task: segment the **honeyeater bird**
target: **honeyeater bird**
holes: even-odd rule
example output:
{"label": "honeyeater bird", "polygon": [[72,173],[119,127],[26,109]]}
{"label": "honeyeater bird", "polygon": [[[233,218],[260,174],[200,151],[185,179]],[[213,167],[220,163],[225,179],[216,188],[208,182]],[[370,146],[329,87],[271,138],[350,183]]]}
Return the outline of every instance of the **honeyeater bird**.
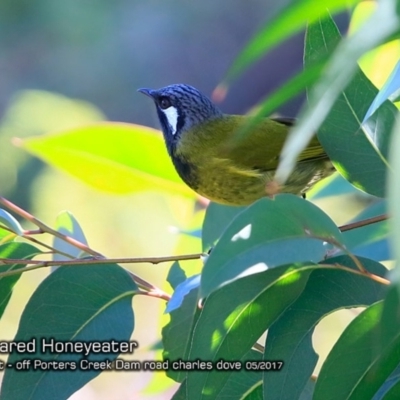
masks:
{"label": "honeyeater bird", "polygon": [[[247,205],[266,195],[266,184],[272,181],[278,163],[281,150],[294,119],[286,118],[265,118],[239,139],[233,136],[249,121],[249,116],[223,114],[208,98],[192,86],[181,84],[173,84],[157,90],[143,88],[138,91],[151,97],[155,104],[168,152],[177,172],[185,183],[199,194],[215,202],[228,205]],[[333,167],[316,137],[300,155],[295,169],[280,191],[288,193],[302,194],[317,182],[333,172]]]}

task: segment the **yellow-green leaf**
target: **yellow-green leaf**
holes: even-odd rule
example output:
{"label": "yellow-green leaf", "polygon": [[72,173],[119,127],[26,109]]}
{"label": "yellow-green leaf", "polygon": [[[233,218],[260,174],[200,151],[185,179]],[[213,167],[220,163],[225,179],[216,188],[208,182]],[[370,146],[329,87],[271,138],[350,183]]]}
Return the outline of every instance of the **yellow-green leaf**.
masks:
{"label": "yellow-green leaf", "polygon": [[135,124],[104,122],[73,129],[64,132],[25,139],[20,143],[24,149],[48,163],[78,178],[87,184],[98,189],[118,194],[123,194],[152,189],[161,189],[178,193],[182,195],[193,196],[194,194],[181,180],[177,174],[169,158],[162,138],[157,130]]}

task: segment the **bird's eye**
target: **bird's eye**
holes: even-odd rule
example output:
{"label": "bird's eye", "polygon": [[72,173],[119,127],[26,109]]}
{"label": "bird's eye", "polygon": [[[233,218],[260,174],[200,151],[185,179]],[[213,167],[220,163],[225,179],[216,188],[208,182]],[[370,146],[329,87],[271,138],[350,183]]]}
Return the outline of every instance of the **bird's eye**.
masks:
{"label": "bird's eye", "polygon": [[171,106],[171,102],[168,98],[164,97],[162,97],[159,101],[159,105],[161,109],[167,109]]}

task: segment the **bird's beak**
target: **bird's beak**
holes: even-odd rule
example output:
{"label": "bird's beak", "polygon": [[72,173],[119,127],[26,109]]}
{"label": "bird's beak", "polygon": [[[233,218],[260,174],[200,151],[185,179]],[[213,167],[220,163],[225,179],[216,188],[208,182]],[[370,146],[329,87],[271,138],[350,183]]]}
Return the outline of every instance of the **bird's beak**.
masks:
{"label": "bird's beak", "polygon": [[145,88],[142,88],[138,89],[138,92],[142,93],[152,98],[154,98],[154,90]]}

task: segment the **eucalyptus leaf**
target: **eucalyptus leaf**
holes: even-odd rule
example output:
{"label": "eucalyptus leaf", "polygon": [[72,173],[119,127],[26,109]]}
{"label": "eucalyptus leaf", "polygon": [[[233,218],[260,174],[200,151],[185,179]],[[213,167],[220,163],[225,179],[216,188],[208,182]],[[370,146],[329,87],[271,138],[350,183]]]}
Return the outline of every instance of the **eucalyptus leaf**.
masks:
{"label": "eucalyptus leaf", "polygon": [[208,251],[213,244],[218,240],[224,231],[234,218],[244,210],[246,209],[246,207],[242,207],[222,205],[212,202],[208,205],[202,227],[202,245],[203,251]]}
{"label": "eucalyptus leaf", "polygon": [[375,98],[369,108],[363,120],[363,124],[369,118],[370,118],[373,113],[388,99],[394,94],[398,92],[400,88],[400,60],[396,65],[394,69],[384,85]]}
{"label": "eucalyptus leaf", "polygon": [[[364,275],[360,275],[353,261],[347,256],[339,256],[322,262],[321,264],[331,268],[315,269],[311,274],[306,286],[301,294],[280,316],[270,328],[266,339],[264,360],[280,359],[284,360],[284,368],[277,374],[263,373],[264,387],[264,399],[278,400],[285,399],[294,399],[299,397],[314,370],[318,357],[314,350],[312,343],[312,337],[315,327],[323,317],[339,309],[369,305],[384,298],[386,290],[385,285],[376,282]],[[367,270],[380,276],[384,276],[388,272],[382,265],[374,261],[360,258],[360,261]],[[336,268],[338,264],[354,271],[354,273]],[[335,389],[332,393],[336,393]]]}
{"label": "eucalyptus leaf", "polygon": [[206,296],[223,285],[250,274],[257,273],[272,267],[293,262],[311,261],[316,262],[320,261],[331,248],[329,243],[333,242],[341,243],[342,239],[340,232],[332,220],[316,206],[309,202],[295,196],[286,194],[276,195],[273,200],[264,198],[258,201],[239,214],[227,228],[205,263],[201,276],[201,297]]}
{"label": "eucalyptus leaf", "polygon": [[16,238],[17,234],[6,229],[4,229],[0,227],[0,244],[2,244],[7,243],[12,241]]}
{"label": "eucalyptus leaf", "polygon": [[[75,217],[68,211],[64,211],[57,216],[56,223],[55,227],[57,231],[78,241],[86,245],[88,244],[84,233],[81,227]],[[68,260],[72,258],[82,258],[84,255],[80,249],[65,241],[58,237],[54,236],[53,239],[53,248],[62,252],[70,255],[70,257],[65,256],[64,254],[60,254],[56,252],[53,255],[53,260],[57,261]]]}
{"label": "eucalyptus leaf", "polygon": [[263,400],[262,386],[262,382],[260,380],[259,384],[258,382],[244,394],[241,398],[241,400]]}
{"label": "eucalyptus leaf", "polygon": [[169,272],[168,271],[167,281],[174,290],[175,290],[177,286],[186,280],[186,274],[184,270],[181,267],[178,261],[175,261],[171,266]]}
{"label": "eucalyptus leaf", "polygon": [[307,383],[302,392],[299,398],[299,400],[312,400],[315,386],[315,380],[314,378],[310,378],[307,382]]}
{"label": "eucalyptus leaf", "polygon": [[[129,341],[134,327],[134,317],[131,303],[133,295],[138,292],[137,287],[127,272],[115,264],[104,265],[83,265],[60,267],[42,282],[30,299],[22,315],[14,341],[32,342],[36,345],[32,353],[12,352],[6,363],[14,365],[14,368],[6,368],[2,384],[0,398],[9,400],[30,399],[35,400],[66,399],[100,373],[100,369],[80,370],[80,362],[82,358],[92,361],[104,362],[113,360],[118,356],[118,352],[91,352],[87,354],[76,352],[49,352],[42,348],[42,340],[61,342],[69,341],[77,343],[82,342],[90,343],[94,342]],[[62,362],[73,362],[77,368],[56,369],[48,368],[33,368],[34,360],[40,360],[44,363],[56,362],[60,367]],[[21,380],[21,372],[15,367],[20,360],[31,360],[31,368],[25,371]]]}
{"label": "eucalyptus leaf", "polygon": [[2,224],[10,229],[16,234],[20,236],[22,236],[24,232],[23,228],[21,226],[17,220],[9,213],[6,211],[2,209],[0,209],[0,224]]}
{"label": "eucalyptus leaf", "polygon": [[268,97],[260,102],[257,107],[257,111],[253,117],[249,119],[243,127],[237,130],[237,131],[231,140],[233,141],[242,139],[250,130],[255,128],[263,119],[271,114],[280,106],[290,100],[318,80],[327,61],[327,56],[324,60],[320,60],[312,65],[307,66],[295,76],[287,81],[274,92],[268,95]]}
{"label": "eucalyptus leaf", "polygon": [[365,310],[352,321],[343,333],[328,356],[322,368],[317,381],[314,393],[314,400],[348,399],[372,398],[377,389],[370,391],[368,397],[354,397],[354,392],[362,379],[363,375],[369,367],[373,366],[373,356],[370,351],[377,354],[379,350],[378,335],[379,320],[383,309],[383,300],[372,305]]}
{"label": "eucalyptus leaf", "polygon": [[[17,269],[22,269],[20,273],[3,277],[0,277],[0,317],[1,317],[11,297],[14,286],[19,279],[23,271],[23,269],[26,265],[18,264],[13,264],[1,265],[0,261],[0,273],[10,271]],[[38,249],[29,244],[25,243],[12,242],[0,245],[0,258],[9,259],[31,259],[35,256],[42,253]]]}
{"label": "eucalyptus leaf", "polygon": [[[345,178],[358,188],[376,196],[383,197],[385,192],[385,185],[387,166],[387,156],[392,128],[397,110],[391,103],[386,102],[375,115],[369,126],[361,130],[361,122],[368,106],[376,95],[377,90],[368,79],[356,65],[353,72],[353,77],[350,83],[342,90],[318,133],[318,138],[337,169]],[[314,59],[325,55],[331,46],[325,44],[330,41],[334,42],[340,40],[340,35],[332,19],[328,17],[317,25],[309,26],[306,38],[305,63],[313,63]],[[338,47],[336,53],[338,59],[342,57],[342,63],[346,63],[347,53],[341,54]],[[369,135],[373,131],[373,138]]]}
{"label": "eucalyptus leaf", "polygon": [[[308,27],[305,54],[306,65],[324,56],[335,48],[331,60],[328,64],[320,81],[310,89],[308,105],[300,115],[299,121],[285,144],[281,154],[281,161],[276,174],[277,182],[284,182],[294,167],[297,157],[321,125],[322,129],[318,132],[318,138],[337,169],[351,182],[359,188],[369,193],[382,197],[384,193],[385,174],[387,165],[386,155],[391,131],[396,111],[393,105],[387,103],[385,108],[380,107],[381,114],[377,116],[372,128],[366,129],[363,136],[359,134],[362,120],[377,91],[359,70],[357,63],[358,58],[367,51],[382,43],[399,30],[400,20],[396,13],[394,0],[384,0],[379,2],[376,11],[359,30],[336,45],[340,40],[339,32],[329,15]],[[379,129],[372,137],[368,132],[374,129]]]}
{"label": "eucalyptus leaf", "polygon": [[243,355],[240,361],[243,367],[240,371],[232,370],[224,386],[218,395],[218,399],[225,400],[239,400],[243,399],[250,400],[262,400],[262,380],[259,371],[253,370],[247,370],[245,367],[247,361],[258,362],[262,361],[262,353],[251,349],[247,353]]}
{"label": "eucalyptus leaf", "polygon": [[392,287],[388,292],[385,301],[378,302],[370,306],[350,323],[334,346],[327,358],[321,370],[315,389],[314,400],[322,399],[326,400],[342,398],[355,399],[373,398],[375,394],[400,363],[400,317],[398,312],[400,299],[396,287]]}
{"label": "eucalyptus leaf", "polygon": [[183,381],[171,399],[172,400],[187,400],[186,393],[187,389],[187,385],[186,381]]}
{"label": "eucalyptus leaf", "polygon": [[187,396],[191,399],[216,399],[231,375],[233,368],[223,369],[218,369],[218,361],[229,362],[240,360],[251,348],[261,335],[285,310],[302,292],[311,272],[317,266],[310,264],[297,264],[278,267],[258,274],[250,275],[240,280],[235,281],[219,289],[206,298],[194,327],[188,354],[188,360],[194,360],[199,359],[213,363],[214,367],[212,370],[187,372]]}
{"label": "eucalyptus leaf", "polygon": [[375,394],[372,400],[380,400],[384,398],[385,400],[398,399],[400,396],[400,363],[389,376],[384,383],[380,388]]}
{"label": "eucalyptus leaf", "polygon": [[164,142],[158,131],[142,126],[131,124],[106,122],[73,129],[61,133],[29,138],[22,141],[22,147],[29,152],[50,164],[70,174],[86,183],[98,189],[119,194],[125,194],[145,190],[163,189],[194,198],[194,194],[181,180],[177,174],[167,153]]}
{"label": "eucalyptus leaf", "polygon": [[200,275],[195,275],[181,282],[177,285],[173,294],[168,302],[165,312],[170,313],[180,307],[184,299],[193,289],[197,289],[200,284]]}
{"label": "eucalyptus leaf", "polygon": [[[178,360],[187,360],[187,354],[193,331],[193,327],[197,321],[200,311],[197,307],[198,299],[198,289],[193,289],[183,298],[182,305],[178,308],[170,312],[170,321],[162,330],[162,340],[164,348],[163,355],[163,359],[167,359],[171,362]],[[184,370],[177,370],[169,369],[166,373],[168,377],[178,382],[183,382],[185,378],[186,374]]]}
{"label": "eucalyptus leaf", "polygon": [[269,50],[287,38],[305,27],[307,23],[311,23],[317,20],[328,8],[332,14],[350,7],[358,2],[358,0],[326,0],[317,2],[306,0],[285,0],[274,3],[275,7],[271,11],[264,27],[259,31],[242,51],[230,68],[225,79],[226,84],[228,83],[249,66],[257,60]]}
{"label": "eucalyptus leaf", "polygon": [[400,208],[399,204],[400,194],[400,182],[399,178],[400,174],[400,118],[398,118],[393,131],[393,136],[391,146],[390,161],[392,169],[388,177],[387,185],[388,209],[392,219],[391,228],[391,246],[394,258],[396,262],[397,268],[394,269],[392,276],[400,289],[400,248],[398,244],[400,243]]}

